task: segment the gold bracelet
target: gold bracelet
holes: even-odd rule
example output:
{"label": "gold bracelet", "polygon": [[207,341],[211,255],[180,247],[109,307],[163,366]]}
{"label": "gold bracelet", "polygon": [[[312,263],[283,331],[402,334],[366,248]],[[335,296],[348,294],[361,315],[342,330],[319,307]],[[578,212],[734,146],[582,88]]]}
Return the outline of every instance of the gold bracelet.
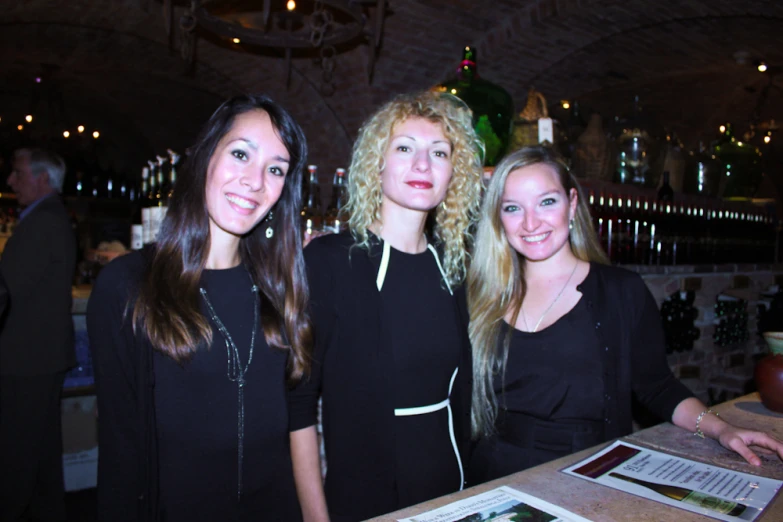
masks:
{"label": "gold bracelet", "polygon": [[705,415],[711,413],[717,417],[719,417],[719,414],[708,408],[708,409],[701,412],[698,416],[696,420],[696,430],[694,435],[705,439],[705,435],[700,428],[700,423]]}

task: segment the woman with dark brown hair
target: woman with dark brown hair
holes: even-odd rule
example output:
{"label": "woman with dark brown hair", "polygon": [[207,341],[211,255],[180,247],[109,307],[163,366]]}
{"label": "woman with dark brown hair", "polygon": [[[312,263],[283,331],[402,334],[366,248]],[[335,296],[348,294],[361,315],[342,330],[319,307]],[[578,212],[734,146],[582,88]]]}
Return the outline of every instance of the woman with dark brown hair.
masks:
{"label": "woman with dark brown hair", "polygon": [[288,385],[299,380],[309,369],[310,328],[306,312],[308,294],[298,224],[301,181],[307,146],[301,129],[285,110],[263,95],[234,97],[219,107],[203,129],[179,177],[156,245],[115,260],[101,272],[90,299],[87,319],[96,377],[99,414],[98,516],[101,521],[164,520],[168,522],[202,520],[296,520],[300,518],[290,459],[286,398]]}

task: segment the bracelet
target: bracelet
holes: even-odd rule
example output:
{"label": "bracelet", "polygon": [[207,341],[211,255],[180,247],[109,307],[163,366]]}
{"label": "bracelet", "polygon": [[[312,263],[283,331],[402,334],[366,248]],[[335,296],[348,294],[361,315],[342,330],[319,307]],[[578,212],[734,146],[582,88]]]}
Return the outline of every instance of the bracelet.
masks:
{"label": "bracelet", "polygon": [[705,435],[700,428],[700,423],[704,416],[711,413],[717,417],[719,417],[719,414],[708,408],[708,409],[701,412],[698,416],[696,420],[696,430],[694,435],[705,439]]}

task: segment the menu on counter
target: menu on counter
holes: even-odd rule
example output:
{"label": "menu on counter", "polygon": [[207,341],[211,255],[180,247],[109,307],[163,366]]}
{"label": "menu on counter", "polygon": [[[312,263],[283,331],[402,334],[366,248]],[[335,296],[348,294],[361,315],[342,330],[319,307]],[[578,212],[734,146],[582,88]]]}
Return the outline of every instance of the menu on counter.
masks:
{"label": "menu on counter", "polygon": [[622,441],[618,441],[601,451],[563,470],[565,473],[672,506],[724,521],[753,521],[761,514],[781,488],[783,481],[767,478],[710,465],[633,445]]}
{"label": "menu on counter", "polygon": [[398,522],[500,522],[523,520],[527,522],[590,522],[589,520],[540,499],[506,486],[502,486],[484,493],[464,499],[410,518],[398,519]]}

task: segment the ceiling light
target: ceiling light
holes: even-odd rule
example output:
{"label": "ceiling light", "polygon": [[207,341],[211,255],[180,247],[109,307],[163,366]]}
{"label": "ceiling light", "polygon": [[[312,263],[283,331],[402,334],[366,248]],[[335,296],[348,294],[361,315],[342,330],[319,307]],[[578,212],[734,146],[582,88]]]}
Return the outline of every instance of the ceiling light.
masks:
{"label": "ceiling light", "polygon": [[[284,79],[288,86],[292,67],[291,53],[302,50],[319,57],[322,80],[320,88],[322,95],[329,96],[335,92],[337,75],[333,73],[337,56],[346,52],[362,41],[369,44],[369,52],[365,53],[367,80],[371,82],[381,42],[388,1],[342,0],[317,1],[298,4],[292,0],[276,3],[267,0],[254,2],[230,0],[203,0],[177,3],[189,5],[178,19],[184,40],[181,44],[185,61],[192,67],[196,61],[197,39],[210,35],[222,38],[224,42],[242,43],[242,47],[234,49],[246,52],[267,52],[261,49],[276,49],[284,55],[287,72]],[[176,31],[174,17],[169,17],[166,28],[167,34]]]}

